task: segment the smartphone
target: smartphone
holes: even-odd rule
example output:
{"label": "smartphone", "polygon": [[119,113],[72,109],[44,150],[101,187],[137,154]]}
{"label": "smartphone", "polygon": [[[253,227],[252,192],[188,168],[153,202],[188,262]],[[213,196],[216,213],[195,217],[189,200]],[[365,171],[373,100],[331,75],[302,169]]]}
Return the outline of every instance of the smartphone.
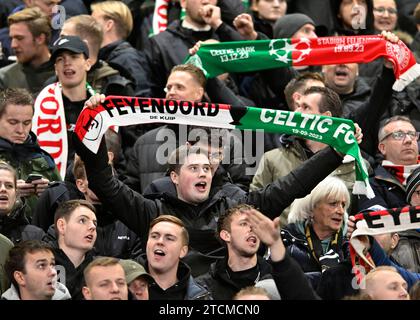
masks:
{"label": "smartphone", "polygon": [[40,174],[36,174],[33,173],[29,174],[25,182],[26,183],[31,183],[36,180],[42,179],[44,177]]}

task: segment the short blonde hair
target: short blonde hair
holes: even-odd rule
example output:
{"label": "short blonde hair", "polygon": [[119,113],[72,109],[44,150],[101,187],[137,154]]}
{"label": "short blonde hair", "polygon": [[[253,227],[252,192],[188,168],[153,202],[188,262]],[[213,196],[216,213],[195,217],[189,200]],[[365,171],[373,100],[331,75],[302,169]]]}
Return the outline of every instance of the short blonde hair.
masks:
{"label": "short blonde hair", "polygon": [[120,1],[106,1],[97,3],[91,5],[91,11],[99,11],[104,14],[105,19],[109,19],[114,21],[116,26],[116,30],[118,34],[121,38],[126,39],[132,31],[133,27],[133,18],[130,10],[126,4]]}
{"label": "short blonde hair", "polygon": [[119,263],[119,259],[118,259],[114,257],[99,257],[90,262],[84,270],[83,275],[84,273],[84,278],[87,285],[89,277],[89,276],[92,269],[98,266],[105,267],[115,266],[116,265],[120,265],[122,270],[124,270],[122,265]]}
{"label": "short blonde hair", "polygon": [[399,273],[395,267],[391,266],[378,266],[370,271],[366,276],[365,279],[365,288],[363,289],[361,289],[361,293],[364,293],[369,294],[369,290],[372,286],[376,277],[377,277],[378,273],[382,272],[383,271],[393,272],[399,275]]}
{"label": "short blonde hair", "polygon": [[91,16],[86,14],[84,15],[79,15],[71,17],[65,21],[65,24],[73,24],[74,29],[75,31],[75,35],[79,36],[83,40],[87,40],[90,45],[89,48],[90,52],[92,49],[91,55],[97,55],[101,46],[103,39],[103,30],[101,25]]}

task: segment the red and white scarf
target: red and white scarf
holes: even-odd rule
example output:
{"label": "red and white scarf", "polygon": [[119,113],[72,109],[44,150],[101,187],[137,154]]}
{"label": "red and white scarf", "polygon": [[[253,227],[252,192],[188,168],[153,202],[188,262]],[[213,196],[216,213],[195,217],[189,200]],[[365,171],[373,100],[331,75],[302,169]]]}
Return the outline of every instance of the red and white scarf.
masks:
{"label": "red and white scarf", "polygon": [[406,185],[407,179],[412,172],[420,166],[420,163],[419,163],[412,165],[396,165],[390,161],[386,160],[382,160],[382,166],[391,174],[404,186]]}
{"label": "red and white scarf", "polygon": [[32,130],[37,136],[40,147],[52,156],[63,180],[65,177],[67,165],[68,150],[67,129],[61,87],[58,82],[44,88],[36,98],[34,108],[34,116],[32,122]]}
{"label": "red and white scarf", "polygon": [[168,23],[168,7],[171,0],[155,0],[155,5],[152,24],[153,30],[153,34],[155,35],[167,29]]}
{"label": "red and white scarf", "polygon": [[[420,228],[420,206],[414,207],[407,206],[402,208],[396,208],[378,211],[365,212],[355,215],[356,221],[356,229],[352,234],[350,241],[350,254],[353,267],[360,264],[367,271],[376,266],[370,256],[366,251],[366,247],[363,241],[361,241],[359,237],[368,235],[372,236],[386,233],[399,232],[407,230]],[[362,280],[363,274],[356,271],[356,275],[358,283]]]}

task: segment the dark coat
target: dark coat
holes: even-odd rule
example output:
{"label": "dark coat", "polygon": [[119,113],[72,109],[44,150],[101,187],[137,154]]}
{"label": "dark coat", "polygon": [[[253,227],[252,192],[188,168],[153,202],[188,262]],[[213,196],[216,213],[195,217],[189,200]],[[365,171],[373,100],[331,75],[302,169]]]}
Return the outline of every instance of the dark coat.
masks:
{"label": "dark coat", "polygon": [[233,38],[232,34],[238,34],[231,27],[224,23],[216,30],[202,31],[195,31],[182,27],[180,21],[178,19],[169,25],[167,29],[150,39],[150,46],[146,52],[147,57],[151,73],[151,86],[152,96],[157,97],[164,97],[165,95],[163,91],[168,77],[172,68],[176,65],[181,64],[189,54],[188,50],[195,45],[196,42],[209,39],[224,40],[229,40]]}
{"label": "dark coat", "polygon": [[210,268],[209,272],[201,276],[196,279],[198,283],[204,286],[212,295],[213,299],[218,300],[232,300],[233,296],[242,289],[246,287],[255,285],[257,280],[264,278],[268,275],[271,275],[272,269],[271,265],[267,261],[260,257],[258,257],[257,264],[259,272],[256,281],[253,281],[251,281],[247,284],[240,285],[232,280],[229,275],[227,270],[228,266],[227,262],[227,257],[213,263]]}
{"label": "dark coat", "polygon": [[[288,225],[282,229],[281,233],[283,241],[287,249],[288,254],[295,259],[310,280],[313,288],[317,289],[321,275],[321,265],[313,256],[306,237],[298,228],[296,224],[293,223]],[[339,255],[339,260],[342,261],[347,257],[347,241],[343,238],[341,242],[341,246],[336,253]]]}
{"label": "dark coat", "polygon": [[137,50],[130,45],[127,41],[119,40],[107,45],[107,46],[101,48],[99,52],[99,59],[106,61],[110,66],[119,71],[120,75],[131,80],[134,84],[134,96],[146,97],[150,96],[150,88],[148,78],[149,71],[144,53]]}
{"label": "dark coat", "polygon": [[374,172],[374,176],[369,179],[369,182],[376,196],[372,200],[363,195],[359,196],[358,205],[359,212],[370,207],[374,205],[379,205],[385,208],[398,208],[407,205],[406,200],[406,194],[405,187],[388,171],[380,165],[375,168]]}
{"label": "dark coat", "polygon": [[[192,276],[190,267],[180,260],[177,273],[178,282],[171,287],[164,290],[155,282],[152,282],[149,287],[149,299],[152,300],[212,300],[211,293],[202,286],[195,281]],[[180,296],[183,296],[183,299],[179,299]],[[144,264],[147,265],[147,262]]]}
{"label": "dark coat", "polygon": [[25,216],[25,206],[22,202],[18,201],[15,206],[12,212],[7,216],[0,216],[0,233],[8,238],[15,244],[28,240],[43,240],[45,234],[43,230],[33,225],[29,224],[28,220]]}
{"label": "dark coat", "polygon": [[153,219],[162,214],[171,214],[181,219],[185,224],[190,236],[190,261],[196,258],[198,262],[202,255],[210,254],[221,249],[221,245],[214,236],[217,224],[218,217],[228,209],[240,203],[248,203],[260,209],[263,213],[272,218],[277,216],[296,199],[304,196],[342,162],[342,158],[329,147],[320,152],[287,176],[275,181],[263,189],[248,194],[237,201],[226,197],[221,190],[198,206],[190,205],[171,195],[165,193],[154,199],[148,199],[127,187],[112,175],[111,167],[107,164],[106,155],[106,147],[103,140],[96,156],[79,141],[78,137],[74,135],[77,152],[81,157],[85,164],[89,185],[104,205],[124,223],[141,237],[142,243],[146,243],[150,223]]}
{"label": "dark coat", "polygon": [[350,94],[344,95],[340,95],[343,107],[343,113],[345,116],[353,112],[357,109],[366,104],[369,99],[371,95],[371,89],[367,83],[363,78],[359,77],[356,80],[354,87],[354,91]]}
{"label": "dark coat", "polygon": [[83,261],[80,265],[76,268],[65,253],[59,248],[57,243],[52,243],[56,266],[59,266],[65,269],[64,279],[61,277],[64,276],[59,274],[60,283],[61,281],[68,289],[73,300],[83,300],[82,288],[84,285],[84,277],[83,273],[88,264],[94,259],[93,252],[91,251],[87,252]]}

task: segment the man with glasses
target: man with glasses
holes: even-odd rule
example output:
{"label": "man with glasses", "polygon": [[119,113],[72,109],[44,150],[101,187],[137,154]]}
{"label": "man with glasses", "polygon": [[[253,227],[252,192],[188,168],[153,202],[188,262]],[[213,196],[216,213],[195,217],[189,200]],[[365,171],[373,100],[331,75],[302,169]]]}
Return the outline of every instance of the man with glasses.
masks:
{"label": "man with glasses", "polygon": [[383,157],[381,164],[376,167],[374,171],[374,176],[370,178],[370,183],[376,195],[373,199],[368,199],[362,195],[359,202],[359,209],[363,210],[374,205],[380,205],[386,208],[390,208],[401,207],[407,205],[406,198],[406,186],[407,178],[419,165],[418,157],[419,155],[418,141],[419,135],[409,118],[402,116],[395,116],[386,120],[380,128],[378,135],[378,148]]}
{"label": "man with glasses", "polygon": [[384,31],[394,31],[396,27],[397,23],[397,17],[398,19],[397,12],[398,14],[396,3],[394,0],[373,0],[374,9],[373,7],[374,23],[374,27],[377,33]]}

